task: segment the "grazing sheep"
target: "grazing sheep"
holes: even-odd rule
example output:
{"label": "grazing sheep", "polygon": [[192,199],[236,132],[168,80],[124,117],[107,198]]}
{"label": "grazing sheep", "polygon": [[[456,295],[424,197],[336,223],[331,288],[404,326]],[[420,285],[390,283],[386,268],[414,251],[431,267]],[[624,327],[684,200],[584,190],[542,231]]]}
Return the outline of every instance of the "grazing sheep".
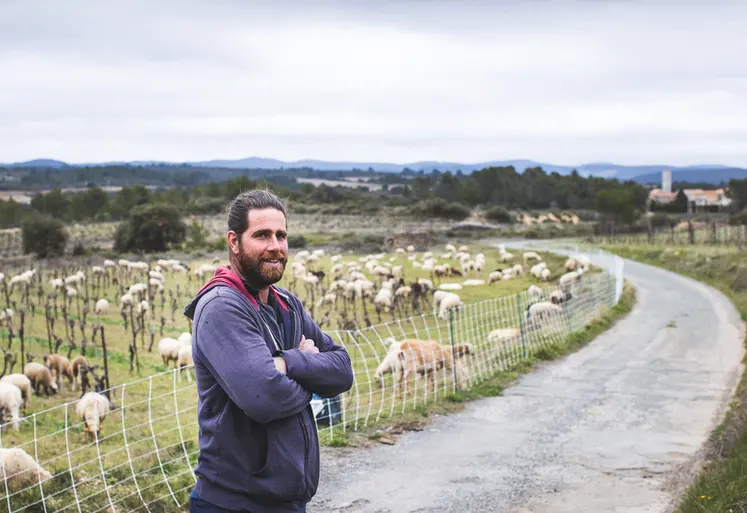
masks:
{"label": "grazing sheep", "polygon": [[89,434],[96,440],[102,428],[101,424],[105,419],[110,410],[110,403],[106,396],[97,392],[88,392],[76,403],[76,413],[80,419],[85,423],[81,441],[86,442]]}
{"label": "grazing sheep", "polygon": [[536,252],[532,251],[528,252],[523,253],[523,260],[525,264],[530,260],[535,260],[542,261],[542,257],[537,254]]}
{"label": "grazing sheep", "polygon": [[56,394],[58,390],[57,384],[53,378],[52,374],[49,368],[38,362],[28,362],[24,368],[24,375],[29,378],[36,394],[36,395],[40,395],[40,389],[44,389],[46,395]]}
{"label": "grazing sheep", "polygon": [[13,384],[20,389],[23,400],[23,410],[25,411],[29,404],[32,393],[32,387],[30,379],[22,373],[13,373],[0,378],[0,382],[5,382]]}
{"label": "grazing sheep", "polygon": [[133,295],[128,292],[121,296],[120,300],[120,304],[121,308],[124,308],[125,306],[129,306],[133,305]]}
{"label": "grazing sheep", "polygon": [[514,255],[510,253],[507,252],[500,255],[500,261],[503,263],[512,261],[514,257]]}
{"label": "grazing sheep", "polygon": [[566,273],[560,277],[559,282],[560,289],[564,292],[570,292],[570,291],[577,281],[579,281],[583,272],[580,268],[579,270]]}
{"label": "grazing sheep", "polygon": [[558,290],[550,294],[550,301],[554,304],[558,305],[563,303],[569,300],[574,296],[569,292],[565,292]]}
{"label": "grazing sheep", "polygon": [[531,285],[527,291],[529,295],[533,296],[537,298],[541,297],[542,293],[542,289],[539,287],[535,285]]}
{"label": "grazing sheep", "polygon": [[551,276],[551,272],[549,269],[545,268],[544,270],[543,268],[540,274],[540,279],[543,281],[549,281]]}
{"label": "grazing sheep", "polygon": [[491,331],[488,336],[488,342],[493,343],[503,343],[512,341],[516,339],[521,336],[521,331],[516,328],[506,328],[502,329],[496,329]]}
{"label": "grazing sheep", "polygon": [[50,370],[53,378],[56,382],[60,390],[64,390],[63,383],[63,377],[66,377],[72,385],[74,380],[73,373],[69,362],[67,358],[58,354],[53,354],[49,355],[45,355],[43,359],[45,364]]}
{"label": "grazing sheep", "polygon": [[[74,390],[76,389],[76,385],[80,380],[82,376],[80,371],[81,367],[88,364],[86,359],[83,355],[78,355],[71,361],[70,366],[73,376],[73,384],[72,389]],[[82,388],[82,382],[81,385]]]}
{"label": "grazing sheep", "polygon": [[19,430],[20,426],[20,411],[24,404],[24,402],[21,389],[12,383],[5,381],[0,381],[0,408],[3,412],[3,419],[10,418],[13,430]]}
{"label": "grazing sheep", "polygon": [[439,303],[439,313],[438,315],[440,319],[445,320],[447,319],[447,314],[450,310],[459,308],[464,307],[464,304],[458,295],[453,293],[449,293],[451,294],[442,299]]}
{"label": "grazing sheep", "polygon": [[488,276],[488,284],[491,284],[498,281],[502,281],[503,275],[501,271],[492,271]]}
{"label": "grazing sheep", "polygon": [[401,396],[403,392],[402,382],[411,374],[417,373],[426,377],[426,391],[429,387],[429,382],[433,384],[434,394],[436,389],[435,373],[442,369],[450,371],[456,367],[458,384],[461,388],[465,385],[466,369],[460,360],[467,355],[472,354],[473,350],[471,344],[456,345],[452,347],[447,345],[443,346],[432,340],[404,339],[394,350],[401,361],[401,365],[397,366],[393,369],[399,371],[399,391]]}
{"label": "grazing sheep", "polygon": [[543,301],[541,302],[533,303],[526,309],[526,320],[528,329],[539,329],[543,327],[547,327],[547,324],[560,318],[563,313],[562,307],[547,301]]}
{"label": "grazing sheep", "polygon": [[177,368],[179,369],[179,374],[180,380],[185,369],[186,370],[188,382],[192,382],[192,376],[190,371],[185,367],[193,365],[192,350],[192,345],[182,345],[178,350]]}
{"label": "grazing sheep", "polygon": [[160,340],[158,346],[159,352],[166,367],[169,367],[170,362],[173,360],[178,367],[179,353],[179,349],[186,344],[179,340],[167,337]]}
{"label": "grazing sheep", "polygon": [[109,307],[109,303],[107,299],[102,298],[97,301],[94,308],[94,311],[96,315],[107,313]]}
{"label": "grazing sheep", "polygon": [[4,448],[0,449],[0,481],[7,483],[9,490],[19,490],[30,485],[39,483],[52,478],[52,474],[39,465],[34,459],[21,448],[16,447],[12,448]]}

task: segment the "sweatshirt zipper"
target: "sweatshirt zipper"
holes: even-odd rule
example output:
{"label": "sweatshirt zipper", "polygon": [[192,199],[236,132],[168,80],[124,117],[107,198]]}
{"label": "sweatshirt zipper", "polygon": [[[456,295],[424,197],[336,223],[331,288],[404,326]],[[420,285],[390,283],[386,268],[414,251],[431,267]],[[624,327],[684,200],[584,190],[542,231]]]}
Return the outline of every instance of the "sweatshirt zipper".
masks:
{"label": "sweatshirt zipper", "polygon": [[[310,446],[310,441],[306,429],[306,427],[303,416],[303,412],[299,412],[299,422],[303,435],[305,444],[304,461],[304,493],[307,493],[308,489],[306,482],[307,481],[308,465]],[[296,316],[292,307],[289,307],[293,322],[293,329],[292,348],[295,347],[298,324],[296,320]],[[308,406],[304,411],[309,410]]]}

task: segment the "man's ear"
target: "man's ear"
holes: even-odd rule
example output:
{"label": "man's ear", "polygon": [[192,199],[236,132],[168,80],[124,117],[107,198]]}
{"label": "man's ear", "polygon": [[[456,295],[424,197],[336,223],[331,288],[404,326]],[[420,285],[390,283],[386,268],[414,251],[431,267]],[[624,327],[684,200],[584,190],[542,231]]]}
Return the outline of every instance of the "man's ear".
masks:
{"label": "man's ear", "polygon": [[229,230],[227,234],[227,242],[229,250],[234,254],[239,255],[239,237],[233,230]]}

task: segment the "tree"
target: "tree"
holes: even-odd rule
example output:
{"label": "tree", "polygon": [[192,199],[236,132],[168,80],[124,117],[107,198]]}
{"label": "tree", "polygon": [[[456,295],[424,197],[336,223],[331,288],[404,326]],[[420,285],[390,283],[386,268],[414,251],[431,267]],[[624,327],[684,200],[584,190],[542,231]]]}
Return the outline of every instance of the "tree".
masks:
{"label": "tree", "polygon": [[618,223],[629,224],[633,223],[640,214],[640,212],[637,207],[634,195],[629,189],[608,189],[606,190],[598,191],[595,196],[595,201],[597,210],[612,217]]}
{"label": "tree", "polygon": [[129,218],[121,223],[115,234],[114,250],[120,252],[148,252],[165,251],[170,244],[177,244],[185,241],[186,231],[186,225],[182,220],[179,210],[174,206],[163,204],[146,205],[136,206],[130,211]]}
{"label": "tree", "polygon": [[68,237],[64,225],[61,221],[50,216],[36,214],[29,217],[22,223],[22,244],[24,253],[34,253],[39,258],[45,258],[49,256],[63,256]]}
{"label": "tree", "polygon": [[739,211],[747,208],[747,178],[741,180],[733,179],[729,181],[729,193],[732,198],[733,204],[732,206],[734,210]]}

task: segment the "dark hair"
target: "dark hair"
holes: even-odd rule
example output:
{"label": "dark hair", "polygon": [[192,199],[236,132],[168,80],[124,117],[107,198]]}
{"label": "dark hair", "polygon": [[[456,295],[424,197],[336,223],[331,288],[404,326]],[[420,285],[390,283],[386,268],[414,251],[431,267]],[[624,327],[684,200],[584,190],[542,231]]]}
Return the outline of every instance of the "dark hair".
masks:
{"label": "dark hair", "polygon": [[227,222],[229,231],[234,231],[237,235],[241,235],[248,227],[248,217],[249,211],[253,209],[257,210],[261,209],[272,208],[279,210],[287,217],[285,205],[275,194],[268,190],[262,189],[253,189],[239,194],[227,207]]}

